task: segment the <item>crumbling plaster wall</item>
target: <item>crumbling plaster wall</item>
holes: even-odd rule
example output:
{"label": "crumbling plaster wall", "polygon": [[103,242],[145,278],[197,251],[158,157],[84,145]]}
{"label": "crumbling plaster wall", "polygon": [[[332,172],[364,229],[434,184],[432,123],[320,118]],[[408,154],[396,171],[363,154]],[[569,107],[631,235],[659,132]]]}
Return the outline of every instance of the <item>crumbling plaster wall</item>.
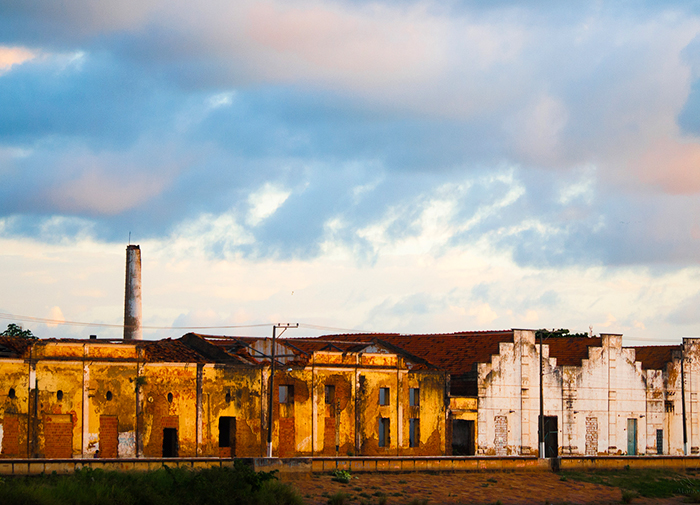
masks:
{"label": "crumbling plaster wall", "polygon": [[[29,400],[29,383],[28,364],[18,359],[2,359],[2,373],[0,373],[0,418],[0,457],[27,457],[27,416]],[[13,389],[14,399],[9,393]]]}

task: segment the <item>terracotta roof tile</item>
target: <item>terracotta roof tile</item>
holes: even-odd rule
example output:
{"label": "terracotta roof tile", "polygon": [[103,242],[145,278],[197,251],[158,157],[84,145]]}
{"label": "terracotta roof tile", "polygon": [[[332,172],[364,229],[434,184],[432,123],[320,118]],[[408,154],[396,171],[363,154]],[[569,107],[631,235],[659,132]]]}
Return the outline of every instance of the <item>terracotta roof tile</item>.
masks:
{"label": "terracotta roof tile", "polygon": [[16,358],[23,357],[26,352],[35,340],[16,337],[0,336],[0,356]]}
{"label": "terracotta roof tile", "polygon": [[178,340],[172,340],[169,338],[157,341],[138,341],[137,346],[144,349],[145,355],[145,359],[150,362],[171,362],[194,363],[202,363],[207,361],[204,357],[197,352]]}
{"label": "terracotta roof tile", "polygon": [[667,345],[665,346],[642,346],[634,347],[636,355],[636,361],[642,362],[642,368],[646,370],[665,370],[668,363],[672,361],[672,357],[673,351],[680,351],[680,345]]}
{"label": "terracotta roof tile", "polygon": [[[543,344],[549,345],[549,356],[557,359],[557,366],[581,366],[583,359],[588,359],[589,356],[588,351],[588,347],[599,347],[603,344],[601,337],[571,336],[554,336],[543,340]],[[536,339],[536,345],[540,344]]]}

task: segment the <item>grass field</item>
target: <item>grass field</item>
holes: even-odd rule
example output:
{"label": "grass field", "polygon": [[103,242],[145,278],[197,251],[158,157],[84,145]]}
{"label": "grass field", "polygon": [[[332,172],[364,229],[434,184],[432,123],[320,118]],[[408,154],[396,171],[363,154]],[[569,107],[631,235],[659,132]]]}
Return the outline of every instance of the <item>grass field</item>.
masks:
{"label": "grass field", "polygon": [[293,488],[277,480],[273,473],[255,472],[243,464],[233,468],[217,468],[194,471],[177,468],[168,468],[144,473],[107,471],[84,469],[69,475],[45,475],[5,478],[0,481],[0,504],[7,505],[216,505],[233,503],[243,505],[302,505],[303,501]]}

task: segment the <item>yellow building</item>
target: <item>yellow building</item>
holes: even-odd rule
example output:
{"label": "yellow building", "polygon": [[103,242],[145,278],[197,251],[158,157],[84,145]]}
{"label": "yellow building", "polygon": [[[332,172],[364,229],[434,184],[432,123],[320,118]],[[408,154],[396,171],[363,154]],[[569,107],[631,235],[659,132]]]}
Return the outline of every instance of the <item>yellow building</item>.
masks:
{"label": "yellow building", "polygon": [[438,455],[446,453],[446,373],[424,360],[382,341],[350,342],[328,339],[278,339],[274,350],[276,373],[270,390],[272,341],[264,338],[216,337],[188,334],[179,339],[155,341],[42,339],[30,340],[17,337],[0,337],[0,439],[0,456],[7,458],[30,457],[59,458],[90,457],[110,458],[200,456],[231,457],[264,457],[267,438],[268,395],[272,390],[272,455],[281,457],[327,455]]}

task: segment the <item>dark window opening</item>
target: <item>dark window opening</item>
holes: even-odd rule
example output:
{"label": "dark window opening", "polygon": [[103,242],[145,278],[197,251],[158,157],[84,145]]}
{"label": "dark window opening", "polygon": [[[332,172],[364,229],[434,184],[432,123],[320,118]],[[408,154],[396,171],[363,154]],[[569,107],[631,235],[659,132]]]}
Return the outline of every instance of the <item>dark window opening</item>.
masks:
{"label": "dark window opening", "polygon": [[410,388],[409,393],[409,405],[413,407],[419,406],[420,404],[420,392],[419,388]]}
{"label": "dark window opening", "polygon": [[232,455],[234,454],[236,429],[236,417],[222,417],[219,418],[219,447],[232,447]]}
{"label": "dark window opening", "polygon": [[16,393],[14,388],[10,388],[8,395],[10,399],[15,399],[16,397]]}
{"label": "dark window opening", "polygon": [[335,401],[335,386],[331,385],[326,385],[325,388],[325,404],[329,405],[333,405]]}
{"label": "dark window opening", "polygon": [[656,433],[656,446],[658,456],[663,454],[663,430],[657,428]]}
{"label": "dark window opening", "polygon": [[472,420],[460,420],[456,419],[452,421],[452,455],[475,455],[475,422]]}
{"label": "dark window opening", "polygon": [[231,395],[230,391],[227,391],[225,397],[225,401],[228,403],[232,402],[231,401]]}
{"label": "dark window opening", "polygon": [[379,405],[385,406],[390,404],[390,388],[380,388],[379,393]]}
{"label": "dark window opening", "polygon": [[58,401],[62,401],[63,399],[63,392],[62,390],[58,390],[56,396]]}
{"label": "dark window opening", "polygon": [[665,412],[668,413],[674,413],[674,402],[670,400],[667,400],[663,403],[665,403]]}
{"label": "dark window opening", "polygon": [[107,391],[106,395],[106,399],[107,401],[111,401],[113,399],[113,395],[111,391]]}
{"label": "dark window opening", "polygon": [[[558,420],[557,416],[544,416],[544,432],[545,454],[545,458],[555,458],[559,456],[558,451]],[[540,418],[538,417],[538,423]]]}
{"label": "dark window opening", "polygon": [[378,427],[378,447],[388,447],[390,444],[390,418],[379,418]]}
{"label": "dark window opening", "polygon": [[289,385],[280,385],[279,388],[279,404],[290,404],[294,402],[294,397],[293,386]]}
{"label": "dark window opening", "polygon": [[177,429],[173,428],[163,428],[163,444],[162,453],[163,457],[178,457],[178,440]]}
{"label": "dark window opening", "polygon": [[418,447],[420,443],[420,420],[417,418],[412,418],[409,422],[409,447]]}
{"label": "dark window opening", "polygon": [[173,397],[174,398],[172,393],[168,393],[167,397],[167,401],[170,403],[174,402],[173,401]]}

